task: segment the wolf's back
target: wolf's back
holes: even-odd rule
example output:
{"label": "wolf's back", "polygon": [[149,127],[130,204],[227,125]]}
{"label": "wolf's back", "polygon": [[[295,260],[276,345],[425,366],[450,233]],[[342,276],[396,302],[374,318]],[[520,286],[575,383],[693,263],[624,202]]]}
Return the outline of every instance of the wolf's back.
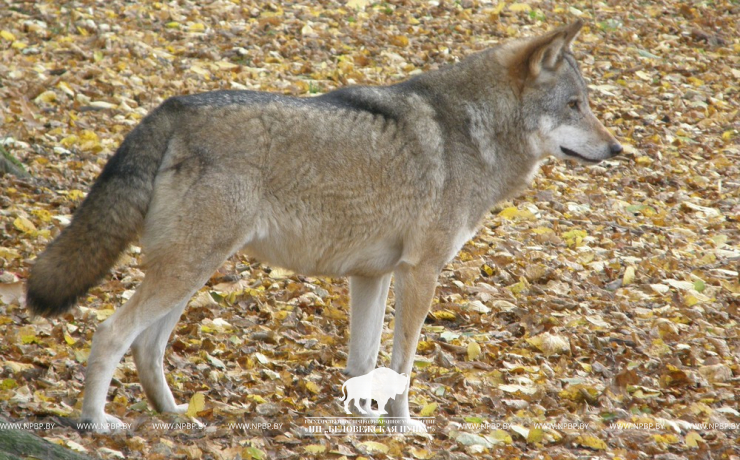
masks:
{"label": "wolf's back", "polygon": [[85,199],[75,213],[72,221],[36,260],[27,282],[27,306],[35,315],[54,316],[66,312],[84,294],[104,277],[130,242],[136,238],[142,227],[152,194],[154,181],[172,133],[180,103],[175,99],[170,99],[152,112],[129,134],[106,165]]}

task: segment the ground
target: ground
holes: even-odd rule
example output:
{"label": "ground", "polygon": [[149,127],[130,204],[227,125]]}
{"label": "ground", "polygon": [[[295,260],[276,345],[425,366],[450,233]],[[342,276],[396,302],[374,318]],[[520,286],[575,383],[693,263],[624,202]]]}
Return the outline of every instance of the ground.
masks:
{"label": "ground", "polygon": [[[60,444],[106,458],[471,458],[740,459],[740,278],[740,160],[739,135],[740,4],[735,0],[699,1],[490,1],[315,2],[300,0],[289,4],[239,1],[187,2],[71,1],[67,2],[2,0],[0,6],[0,139],[8,155],[18,160],[34,179],[3,176],[0,200],[0,411],[13,420],[38,423],[32,432]],[[108,411],[133,424],[129,431],[110,435],[79,433],[62,423],[79,414],[85,364],[95,326],[131,295],[143,275],[138,248],[132,246],[114,271],[71,312],[56,320],[31,319],[22,305],[22,284],[36,256],[63,227],[124,135],[152,108],[169,96],[221,88],[269,90],[307,97],[349,84],[388,84],[449,63],[512,37],[531,36],[580,17],[587,24],[573,48],[590,83],[593,110],[626,147],[624,155],[591,168],[553,160],[544,164],[530,191],[488,215],[480,232],[444,270],[421,340],[412,381],[411,413],[433,417],[433,434],[328,436],[306,434],[305,417],[342,416],[340,397],[347,346],[347,284],[343,279],[307,278],[238,255],[227,262],[193,300],[175,331],[166,359],[167,375],[175,394],[206,427],[198,427],[190,417],[154,414],[148,407],[129,355],[119,367],[109,394]],[[384,332],[379,365],[389,365],[391,328]],[[393,321],[392,295],[386,318]],[[165,429],[157,423],[181,423]]]}

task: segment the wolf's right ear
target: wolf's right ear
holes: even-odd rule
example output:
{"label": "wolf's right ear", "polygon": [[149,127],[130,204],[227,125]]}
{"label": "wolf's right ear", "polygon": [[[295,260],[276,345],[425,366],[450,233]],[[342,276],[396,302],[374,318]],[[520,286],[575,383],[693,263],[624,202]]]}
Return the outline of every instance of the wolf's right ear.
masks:
{"label": "wolf's right ear", "polygon": [[578,20],[568,26],[561,28],[542,37],[534,42],[534,48],[529,56],[528,63],[529,76],[536,79],[541,74],[543,70],[556,70],[562,62],[563,58],[563,53],[570,50],[570,46],[572,42],[578,34],[583,25],[582,20]]}

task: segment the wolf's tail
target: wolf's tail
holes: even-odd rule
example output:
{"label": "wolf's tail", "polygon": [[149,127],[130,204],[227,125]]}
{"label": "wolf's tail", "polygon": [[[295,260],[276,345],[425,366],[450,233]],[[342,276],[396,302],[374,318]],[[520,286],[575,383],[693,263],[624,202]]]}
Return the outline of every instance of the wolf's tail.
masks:
{"label": "wolf's tail", "polygon": [[70,309],[77,299],[100,281],[115,263],[118,257],[137,236],[141,230],[153,191],[154,180],[167,148],[167,144],[172,134],[181,104],[175,99],[169,99],[144,119],[126,138],[106,165],[85,199],[75,213],[72,221],[36,260],[28,278],[26,302],[28,307],[35,315],[56,316]]}

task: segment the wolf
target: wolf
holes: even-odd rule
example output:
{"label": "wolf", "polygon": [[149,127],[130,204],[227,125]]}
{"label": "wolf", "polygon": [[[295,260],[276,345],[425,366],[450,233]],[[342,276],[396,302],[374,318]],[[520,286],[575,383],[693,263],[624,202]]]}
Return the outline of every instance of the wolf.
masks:
{"label": "wolf", "polygon": [[[140,236],[147,274],[133,296],[96,329],[88,362],[81,420],[105,430],[122,426],[122,422],[104,411],[112,373],[130,347],[145,394],[156,411],[182,413],[188,405],[176,403],[164,377],[163,358],[168,338],[191,297],[226,259],[240,249],[261,261],[308,275],[348,276],[350,287],[350,336],[346,375],[364,376],[376,367],[388,291],[393,274],[396,303],[391,370],[410,376],[419,334],[434,296],[437,278],[444,266],[475,233],[482,218],[497,202],[513,197],[529,185],[542,160],[549,155],[591,165],[619,154],[623,148],[590,111],[586,84],[570,46],[583,26],[581,20],[537,37],[510,41],[394,85],[345,87],[310,99],[250,91],[219,91],[168,98],[129,133],[104,168],[70,223],[35,261],[27,281],[27,306],[33,314],[52,316],[63,313],[105,276],[128,245]],[[416,430],[420,424],[409,415],[408,389],[388,403],[388,413]]]}

